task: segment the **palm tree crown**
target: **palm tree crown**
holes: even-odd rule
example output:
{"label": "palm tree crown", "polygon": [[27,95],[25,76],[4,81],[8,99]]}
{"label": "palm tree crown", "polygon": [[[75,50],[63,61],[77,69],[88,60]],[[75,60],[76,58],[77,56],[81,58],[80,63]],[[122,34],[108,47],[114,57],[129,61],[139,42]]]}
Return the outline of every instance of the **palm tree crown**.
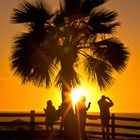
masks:
{"label": "palm tree crown", "polygon": [[[11,67],[16,75],[22,78],[22,83],[33,82],[35,85],[40,86],[45,82],[47,87],[52,84],[52,80],[56,81],[56,86],[62,87],[64,82],[71,86],[75,86],[80,83],[79,75],[76,71],[78,67],[82,65],[87,73],[90,80],[96,80],[100,88],[103,89],[107,87],[114,81],[111,75],[113,70],[120,72],[124,70],[129,56],[129,53],[123,43],[119,39],[114,37],[114,32],[116,31],[116,27],[120,25],[120,23],[115,21],[118,14],[114,11],[101,8],[98,7],[103,4],[108,0],[66,0],[60,3],[60,9],[54,13],[50,14],[49,13],[41,1],[33,3],[26,1],[22,3],[18,9],[14,9],[13,14],[11,20],[14,23],[20,23],[26,25],[28,28],[28,32],[22,33],[15,40],[14,45],[12,49],[11,62]],[[55,70],[59,70],[57,75],[54,74]]]}

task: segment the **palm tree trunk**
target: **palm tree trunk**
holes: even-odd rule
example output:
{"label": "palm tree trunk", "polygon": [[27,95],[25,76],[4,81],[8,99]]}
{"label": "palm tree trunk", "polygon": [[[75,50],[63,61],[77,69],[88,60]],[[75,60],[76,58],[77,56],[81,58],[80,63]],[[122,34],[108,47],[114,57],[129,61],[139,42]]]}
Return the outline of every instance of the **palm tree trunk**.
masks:
{"label": "palm tree trunk", "polygon": [[72,105],[72,100],[70,99],[71,89],[70,84],[67,84],[69,88],[67,88],[66,84],[63,84],[62,87],[62,97],[63,107],[64,111],[63,112],[62,119],[64,127],[64,139],[67,140],[77,140],[76,125],[76,121]]}

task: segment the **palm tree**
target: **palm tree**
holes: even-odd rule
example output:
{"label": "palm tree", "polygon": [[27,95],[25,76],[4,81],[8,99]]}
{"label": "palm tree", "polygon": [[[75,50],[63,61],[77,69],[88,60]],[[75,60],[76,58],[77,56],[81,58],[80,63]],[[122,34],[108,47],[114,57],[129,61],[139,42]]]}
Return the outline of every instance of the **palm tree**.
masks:
{"label": "palm tree", "polygon": [[[72,126],[67,116],[75,116],[70,105],[71,101],[68,95],[71,94],[71,89],[79,84],[80,84],[80,75],[77,71],[77,69],[83,67],[88,76],[87,78],[92,81],[97,81],[98,84],[101,90],[111,85],[115,81],[111,75],[113,71],[122,72],[126,67],[126,63],[129,57],[129,53],[124,45],[118,38],[114,37],[114,32],[116,31],[116,27],[120,25],[120,23],[115,21],[118,15],[117,12],[99,7],[108,0],[65,0],[59,2],[61,8],[54,13],[50,14],[50,13],[41,1],[37,1],[33,3],[25,1],[21,3],[19,9],[14,9],[11,19],[12,23],[18,23],[23,24],[27,27],[28,31],[21,34],[15,38],[14,45],[12,48],[11,63],[11,67],[14,72],[14,74],[21,78],[23,84],[30,82],[39,87],[45,85],[47,87],[51,86],[54,80],[56,86],[62,90],[62,101],[65,105],[65,108],[68,104],[69,111],[67,111],[66,123],[65,128],[70,130]],[[69,135],[66,139],[72,139]]]}

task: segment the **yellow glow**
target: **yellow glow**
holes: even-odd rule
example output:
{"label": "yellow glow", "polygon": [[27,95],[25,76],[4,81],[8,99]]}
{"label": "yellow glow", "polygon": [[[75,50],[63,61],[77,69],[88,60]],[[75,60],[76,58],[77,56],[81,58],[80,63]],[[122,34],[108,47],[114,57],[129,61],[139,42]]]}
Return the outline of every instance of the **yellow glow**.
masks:
{"label": "yellow glow", "polygon": [[78,102],[80,100],[81,96],[85,96],[87,101],[88,99],[89,95],[88,97],[88,92],[86,91],[87,90],[82,87],[80,87],[78,88],[72,89],[72,96],[71,94],[72,98],[71,96],[72,100],[73,107],[74,107],[76,102]]}
{"label": "yellow glow", "polygon": [[[109,97],[113,100],[114,104],[115,105],[111,108],[111,112],[135,112],[140,113],[140,102],[139,104],[140,94],[137,93],[140,91],[140,87],[138,83],[140,83],[140,74],[139,76],[140,68],[140,47],[139,34],[138,30],[140,29],[140,19],[136,16],[140,8],[139,9],[140,1],[136,0],[134,4],[131,0],[127,0],[127,6],[123,7],[126,2],[121,0],[117,1],[109,1],[106,5],[106,8],[118,9],[117,10],[119,14],[118,20],[121,21],[123,26],[117,30],[117,36],[125,45],[129,49],[130,53],[130,58],[127,65],[126,69],[123,73],[119,74],[112,75],[116,80],[114,85],[113,85],[108,89],[104,91],[100,91],[96,85],[96,83],[90,83],[87,78],[86,82],[86,74],[84,70],[83,72],[81,67],[79,70],[80,74],[83,78],[81,85],[81,89],[86,89],[86,93],[88,94],[86,102],[88,104],[89,100],[91,102],[91,106],[88,111],[91,112],[96,112],[100,110],[97,103],[100,98],[101,98],[102,94]],[[39,111],[43,111],[43,109],[46,105],[46,100],[52,100],[54,107],[58,108],[62,101],[62,97],[61,95],[62,91],[53,87],[53,86],[47,90],[44,86],[39,88],[32,85],[33,84],[23,85],[21,83],[21,79],[13,76],[13,71],[11,71],[9,58],[11,54],[11,46],[13,46],[14,37],[19,33],[27,31],[22,25],[15,25],[10,23],[8,19],[11,14],[11,9],[16,8],[19,3],[19,0],[12,0],[8,5],[7,1],[1,1],[4,3],[0,5],[1,12],[0,16],[4,18],[1,21],[0,32],[3,34],[0,37],[1,42],[0,53],[0,91],[1,95],[0,102],[0,111],[28,111],[32,110]],[[58,8],[60,5],[57,6],[58,0],[46,0],[49,4],[49,9],[51,9],[51,6],[54,5]],[[130,12],[129,7],[133,8]]]}

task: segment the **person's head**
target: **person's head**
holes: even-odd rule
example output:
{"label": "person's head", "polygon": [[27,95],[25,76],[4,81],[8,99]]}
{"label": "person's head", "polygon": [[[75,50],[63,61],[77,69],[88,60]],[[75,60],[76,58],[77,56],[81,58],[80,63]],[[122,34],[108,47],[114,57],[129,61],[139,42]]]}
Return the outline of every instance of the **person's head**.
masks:
{"label": "person's head", "polygon": [[105,100],[106,99],[105,95],[102,95],[102,99]]}
{"label": "person's head", "polygon": [[80,100],[81,102],[85,102],[86,101],[86,97],[85,96],[81,96]]}
{"label": "person's head", "polygon": [[51,106],[52,105],[52,101],[50,100],[48,100],[47,103],[48,106]]}

